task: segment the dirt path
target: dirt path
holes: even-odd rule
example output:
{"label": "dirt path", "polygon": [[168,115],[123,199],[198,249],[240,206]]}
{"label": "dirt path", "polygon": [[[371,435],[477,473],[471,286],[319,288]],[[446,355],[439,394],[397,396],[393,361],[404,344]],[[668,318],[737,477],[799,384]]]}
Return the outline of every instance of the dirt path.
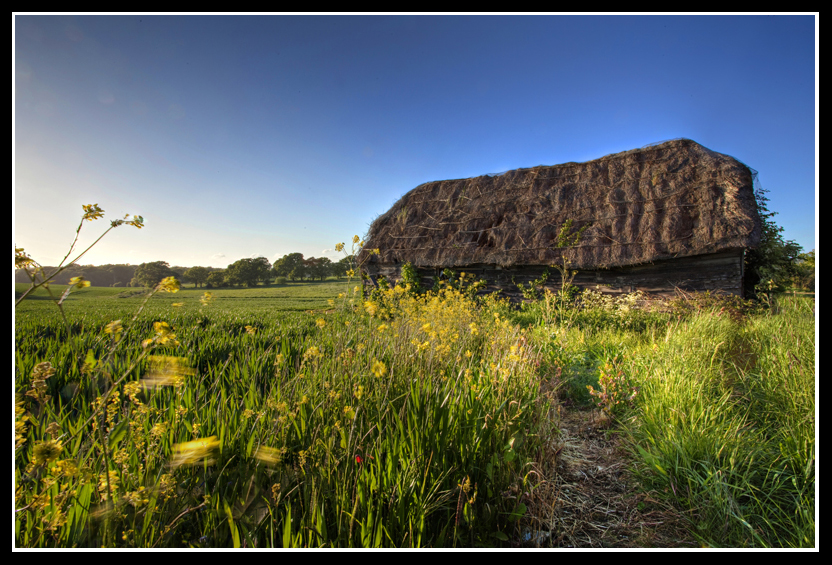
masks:
{"label": "dirt path", "polygon": [[523,547],[624,548],[657,547],[698,547],[698,543],[690,536],[679,512],[665,506],[647,494],[638,493],[627,471],[628,461],[619,436],[610,431],[610,423],[600,411],[561,408],[559,424],[560,435],[550,446],[552,452],[545,458],[551,462],[546,469],[539,469],[542,481],[527,500],[529,521],[523,537]]}

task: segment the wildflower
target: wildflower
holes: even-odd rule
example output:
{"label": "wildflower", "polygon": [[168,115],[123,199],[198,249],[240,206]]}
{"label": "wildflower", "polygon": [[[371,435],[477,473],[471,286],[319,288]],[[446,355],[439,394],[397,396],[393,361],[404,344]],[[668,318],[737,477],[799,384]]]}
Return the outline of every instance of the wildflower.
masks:
{"label": "wildflower", "polygon": [[163,422],[160,422],[155,424],[151,430],[151,436],[158,439],[165,435],[167,428],[167,424]]}
{"label": "wildflower", "polygon": [[[129,225],[132,225],[140,230],[143,226],[143,217],[134,215],[133,220],[125,222]],[[129,215],[128,213],[124,218],[126,220]]]}
{"label": "wildflower", "polygon": [[103,217],[103,210],[96,203],[91,205],[82,205],[84,210],[84,214],[82,217],[82,221],[85,220],[91,221]]}
{"label": "wildflower", "polygon": [[184,384],[185,377],[191,375],[195,375],[195,370],[188,366],[187,359],[183,357],[163,356],[152,355],[147,357],[150,362],[150,373],[141,382],[149,388],[154,388],[158,386],[180,386]]}
{"label": "wildflower", "polygon": [[339,252],[343,251],[344,247],[344,243],[338,243],[335,245],[335,249],[338,253]]}
{"label": "wildflower", "polygon": [[322,318],[318,318],[316,321],[316,325],[320,328],[322,328],[326,326],[326,321]]}
{"label": "wildflower", "polygon": [[174,456],[171,462],[171,466],[175,468],[184,465],[192,465],[202,463],[210,465],[216,462],[215,456],[220,444],[216,436],[209,436],[211,437],[197,439],[192,441],[174,445]]}
{"label": "wildflower", "polygon": [[174,276],[170,276],[165,278],[157,285],[156,289],[160,291],[174,293],[179,291],[180,287],[180,282],[173,277]]}
{"label": "wildflower", "polygon": [[383,362],[374,359],[372,365],[371,371],[373,375],[379,378],[384,377],[387,373],[387,368]]}
{"label": "wildflower", "polygon": [[364,307],[368,314],[372,317],[374,317],[378,310],[378,304],[372,301],[367,301],[364,303]]}
{"label": "wildflower", "polygon": [[209,292],[205,292],[201,298],[200,299],[202,306],[206,306],[211,302],[214,300],[214,296]]}
{"label": "wildflower", "polygon": [[121,334],[123,331],[121,320],[116,320],[106,325],[104,330],[106,334],[112,334],[114,341],[118,342],[120,340]]}
{"label": "wildflower", "polygon": [[53,439],[41,442],[34,447],[32,462],[36,465],[43,465],[52,461],[56,460],[59,456],[63,448],[61,442]]}
{"label": "wildflower", "polygon": [[245,326],[245,331],[250,335],[254,336],[256,332],[256,328],[252,326],[248,325]]}
{"label": "wildflower", "polygon": [[382,324],[378,326],[377,330],[379,333],[383,333],[388,327],[386,324]]}
{"label": "wildflower", "polygon": [[87,287],[91,285],[90,281],[86,280],[82,277],[72,277],[69,281],[69,286],[74,286],[79,289]]}
{"label": "wildflower", "polygon": [[322,355],[318,347],[316,346],[311,346],[304,354],[304,358],[306,359],[311,358],[314,360],[315,357],[321,357]]}
{"label": "wildflower", "polygon": [[174,307],[178,308],[184,305],[184,303],[179,302],[177,303],[172,303],[171,306]]}
{"label": "wildflower", "polygon": [[107,501],[108,495],[108,483],[109,485],[109,490],[114,492],[118,489],[119,483],[119,478],[118,471],[111,470],[106,473],[101,473],[99,476],[99,483],[98,487],[101,492],[102,499]]}
{"label": "wildflower", "polygon": [[275,465],[280,464],[286,451],[286,447],[283,447],[278,449],[260,445],[255,453],[255,458],[268,465]]}
{"label": "wildflower", "polygon": [[142,342],[143,346],[149,341],[151,343],[155,342],[161,345],[165,345],[169,344],[176,346],[180,345],[180,343],[177,339],[170,326],[165,322],[154,322],[154,330],[157,335],[150,340],[146,340]]}
{"label": "wildflower", "polygon": [[353,420],[355,417],[355,413],[354,409],[350,406],[345,406],[344,411],[345,417],[349,420]]}
{"label": "wildflower", "polygon": [[23,269],[27,268],[30,264],[34,264],[35,262],[29,255],[25,253],[23,248],[15,248],[15,269]]}
{"label": "wildflower", "polygon": [[356,244],[357,244],[360,240],[359,236],[355,235],[354,235],[353,239],[353,243]]}
{"label": "wildflower", "polygon": [[[147,504],[149,500],[144,494],[145,490],[145,486],[141,486],[138,490],[125,493],[124,500],[132,505],[132,506],[137,507],[143,504]],[[126,533],[123,537],[123,539],[126,538]]]}

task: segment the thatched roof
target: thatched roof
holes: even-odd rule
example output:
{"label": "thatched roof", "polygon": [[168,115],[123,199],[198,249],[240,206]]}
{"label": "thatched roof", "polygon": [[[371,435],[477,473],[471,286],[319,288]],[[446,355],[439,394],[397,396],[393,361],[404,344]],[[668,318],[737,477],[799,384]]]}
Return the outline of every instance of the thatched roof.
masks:
{"label": "thatched roof", "polygon": [[[732,157],[716,153],[688,139],[679,139],[603,157],[593,161],[513,170],[500,174],[464,179],[429,182],[414,188],[371,224],[364,250],[380,248],[380,256],[366,257],[369,262],[387,264],[411,262],[417,267],[462,267],[476,264],[515,265],[550,265],[564,254],[575,268],[606,268],[757,246],[762,231],[754,194],[755,172]],[[573,220],[573,232],[587,226],[576,246],[556,248],[557,238],[563,223]]]}

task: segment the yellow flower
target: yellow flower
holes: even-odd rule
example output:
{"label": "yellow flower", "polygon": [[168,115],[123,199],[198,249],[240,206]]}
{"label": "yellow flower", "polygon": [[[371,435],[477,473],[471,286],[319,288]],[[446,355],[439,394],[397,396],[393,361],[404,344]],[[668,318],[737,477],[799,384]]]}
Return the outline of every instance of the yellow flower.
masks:
{"label": "yellow flower", "polygon": [[318,318],[316,321],[316,325],[320,328],[322,328],[326,326],[326,321],[322,318]]}
{"label": "yellow flower", "polygon": [[374,317],[378,309],[378,305],[375,302],[371,301],[367,301],[364,303],[364,307],[368,314],[372,317]]}
{"label": "yellow flower", "polygon": [[204,307],[205,306],[208,305],[214,299],[213,295],[209,292],[205,292],[201,298],[200,297],[200,301]]}
{"label": "yellow flower", "polygon": [[180,302],[178,303],[173,303],[170,305],[177,308],[180,307],[184,305],[185,304]]}
{"label": "yellow flower", "polygon": [[255,335],[256,331],[256,327],[251,326],[247,325],[245,328],[246,332],[251,335]]}
{"label": "yellow flower", "polygon": [[146,377],[142,379],[142,384],[149,388],[154,388],[160,386],[180,386],[184,384],[185,377],[191,375],[195,375],[195,370],[188,366],[187,358],[181,357],[151,355],[147,357],[150,362],[150,373]]}
{"label": "yellow flower", "polygon": [[86,280],[82,277],[74,277],[69,280],[69,285],[80,289],[81,288],[89,287],[91,285],[90,281]]}
{"label": "yellow flower", "polygon": [[175,293],[180,289],[180,283],[175,277],[171,276],[163,279],[156,287],[159,291]]}
{"label": "yellow flower", "polygon": [[338,253],[339,252],[343,251],[344,247],[344,243],[338,243],[335,245],[335,249]]}
{"label": "yellow flower", "polygon": [[359,236],[355,235],[354,235],[353,239],[353,243],[356,244],[357,244],[360,240]]}
{"label": "yellow flower", "polygon": [[86,220],[91,221],[103,217],[103,210],[96,203],[91,205],[82,205],[84,210],[84,214],[81,220]]}
{"label": "yellow flower", "polygon": [[119,341],[120,336],[123,331],[121,320],[116,320],[111,322],[105,326],[105,333],[113,335],[115,341]]}
{"label": "yellow flower", "polygon": [[35,263],[34,260],[25,253],[23,248],[15,248],[15,269],[25,268],[29,265]]}
{"label": "yellow flower", "polygon": [[387,368],[383,362],[374,359],[371,370],[372,374],[377,377],[384,377],[387,373]]}
{"label": "yellow flower", "polygon": [[62,443],[58,440],[48,440],[35,445],[33,453],[32,462],[37,465],[42,465],[57,459],[62,451]]}
{"label": "yellow flower", "polygon": [[286,451],[285,447],[278,449],[260,445],[255,452],[255,458],[268,465],[276,465],[280,463]]}
{"label": "yellow flower", "polygon": [[354,409],[350,406],[345,406],[344,411],[345,417],[349,420],[353,420],[355,417],[355,413]]}
{"label": "yellow flower", "polygon": [[175,468],[184,465],[192,465],[204,462],[207,466],[216,462],[215,455],[220,446],[217,436],[211,436],[207,438],[203,438],[179,444],[174,444],[174,456],[171,462],[171,466]]}

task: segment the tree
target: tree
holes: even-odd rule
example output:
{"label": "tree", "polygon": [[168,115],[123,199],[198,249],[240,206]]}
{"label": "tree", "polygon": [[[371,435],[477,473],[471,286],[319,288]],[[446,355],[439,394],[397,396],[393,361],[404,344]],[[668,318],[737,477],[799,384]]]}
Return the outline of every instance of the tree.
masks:
{"label": "tree", "polygon": [[355,262],[355,257],[350,255],[343,258],[336,262],[332,264],[332,274],[340,279],[346,275],[347,271],[354,268]]}
{"label": "tree", "polygon": [[163,261],[157,261],[149,263],[143,263],[137,267],[130,285],[134,287],[141,286],[149,288],[153,288],[163,279],[170,276],[176,276],[176,272],[172,271],[168,263]]}
{"label": "tree", "polygon": [[190,280],[194,282],[196,287],[203,285],[206,281],[210,273],[209,269],[205,267],[199,266],[195,266],[185,271],[185,274]]}
{"label": "tree", "polygon": [[804,289],[814,289],[815,283],[815,251],[813,250],[807,253],[803,253],[799,254],[794,266],[795,276],[794,274],[793,284],[798,287]]}
{"label": "tree", "polygon": [[275,262],[273,268],[273,272],[275,276],[289,277],[294,282],[296,279],[305,277],[305,268],[303,254],[299,253],[291,253],[284,256]]}
{"label": "tree", "polygon": [[745,263],[744,292],[746,296],[756,297],[758,292],[764,287],[769,290],[781,290],[791,281],[795,274],[795,265],[802,251],[802,247],[792,240],[785,241],[781,235],[784,230],[771,219],[778,213],[769,211],[767,204],[769,200],[765,195],[768,191],[757,187],[755,194],[759,214],[762,222],[762,231],[760,241],[757,248],[746,251]]}
{"label": "tree", "polygon": [[205,281],[208,288],[213,288],[225,286],[225,270],[217,270],[209,273]]}
{"label": "tree", "polygon": [[330,276],[332,268],[332,261],[328,258],[324,257],[320,258],[316,258],[312,257],[304,262],[307,268],[307,275],[311,278],[319,278],[323,281],[326,277]]}
{"label": "tree", "polygon": [[271,266],[267,259],[262,256],[257,258],[246,258],[229,265],[226,271],[226,278],[230,284],[244,284],[250,287],[256,286],[258,281],[266,279],[270,274]]}

